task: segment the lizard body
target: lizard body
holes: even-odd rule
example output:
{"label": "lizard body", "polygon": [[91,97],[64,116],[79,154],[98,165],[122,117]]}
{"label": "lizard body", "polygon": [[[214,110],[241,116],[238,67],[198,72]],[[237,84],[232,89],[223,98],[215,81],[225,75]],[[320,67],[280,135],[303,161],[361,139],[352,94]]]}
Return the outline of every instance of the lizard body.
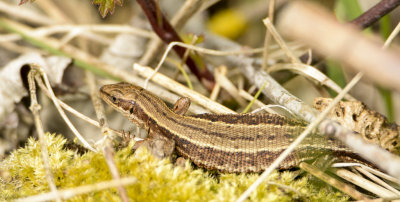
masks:
{"label": "lizard body", "polygon": [[[100,90],[100,94],[104,101],[116,109],[138,126],[160,134],[167,139],[172,140],[178,153],[187,158],[200,167],[228,172],[259,172],[266,169],[291,143],[305,128],[304,124],[278,115],[270,114],[202,114],[189,116],[173,112],[161,99],[142,88],[126,83],[118,83],[103,86]],[[280,168],[287,169],[295,166],[303,161],[312,159],[319,155],[328,152],[349,159],[356,155],[338,141],[315,134],[311,134],[281,163]]]}

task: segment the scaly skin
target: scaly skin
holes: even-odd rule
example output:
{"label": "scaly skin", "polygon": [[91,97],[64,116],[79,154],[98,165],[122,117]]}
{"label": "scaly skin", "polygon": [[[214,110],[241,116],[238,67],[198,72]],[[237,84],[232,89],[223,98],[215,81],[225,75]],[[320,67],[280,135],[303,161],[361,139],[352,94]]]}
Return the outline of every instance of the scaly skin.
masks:
{"label": "scaly skin", "polygon": [[[201,167],[226,172],[260,172],[264,170],[277,158],[304,129],[304,125],[281,116],[272,114],[204,114],[189,116],[175,113],[159,98],[142,88],[126,83],[117,83],[103,86],[100,90],[102,99],[140,127],[150,129],[153,133],[157,133],[170,140],[174,141],[177,152]],[[286,169],[296,166],[302,161],[312,159],[327,152],[343,158],[357,161],[354,153],[334,139],[328,139],[318,134],[311,134],[281,163],[280,168]]]}

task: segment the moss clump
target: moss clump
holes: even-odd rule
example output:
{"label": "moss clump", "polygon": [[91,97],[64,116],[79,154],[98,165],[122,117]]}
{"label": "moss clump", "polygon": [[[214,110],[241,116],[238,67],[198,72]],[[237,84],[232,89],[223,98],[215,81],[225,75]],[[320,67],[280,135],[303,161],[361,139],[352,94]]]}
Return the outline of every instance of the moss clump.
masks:
{"label": "moss clump", "polygon": [[[115,153],[115,161],[120,172],[121,176],[135,176],[139,181],[126,187],[129,197],[135,201],[188,201],[233,201],[257,179],[258,174],[221,174],[217,179],[201,169],[192,169],[189,165],[185,168],[175,167],[167,160],[159,160],[150,155],[146,149],[140,149],[133,154],[131,150],[132,145]],[[44,170],[41,159],[39,142],[31,138],[25,147],[15,151],[0,163],[0,189],[0,200],[8,200],[49,192]],[[100,182],[112,179],[104,158],[102,154],[90,152],[80,155],[74,151],[63,149],[66,140],[61,136],[46,134],[46,140],[50,156],[51,169],[54,175],[54,179],[58,189],[63,189]],[[274,184],[263,183],[257,190],[252,193],[250,200],[255,201],[292,201],[292,199],[317,201],[336,200],[345,200],[349,198],[339,192],[333,192],[330,188],[313,186],[306,177],[295,180],[292,172],[274,172],[269,178],[269,182],[274,182]],[[77,196],[70,200],[77,201],[95,201],[104,200],[119,201],[119,195],[115,188]],[[284,185],[291,188],[285,188],[276,184]]]}

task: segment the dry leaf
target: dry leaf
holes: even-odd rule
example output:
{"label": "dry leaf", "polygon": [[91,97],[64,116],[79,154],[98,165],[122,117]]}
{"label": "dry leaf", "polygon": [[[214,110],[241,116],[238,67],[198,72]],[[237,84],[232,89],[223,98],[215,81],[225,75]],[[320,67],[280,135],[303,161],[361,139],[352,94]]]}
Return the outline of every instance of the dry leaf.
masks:
{"label": "dry leaf", "polygon": [[0,99],[0,122],[5,120],[4,119],[7,115],[14,110],[14,103],[18,103],[23,97],[28,95],[28,92],[23,85],[23,84],[20,72],[22,66],[29,64],[36,64],[42,67],[49,77],[51,82],[56,84],[61,83],[61,79],[65,68],[71,63],[71,59],[59,56],[54,56],[46,58],[37,53],[29,53],[21,56],[7,64],[4,68],[0,70],[0,80],[2,81],[2,85],[0,87],[0,97],[3,99]]}

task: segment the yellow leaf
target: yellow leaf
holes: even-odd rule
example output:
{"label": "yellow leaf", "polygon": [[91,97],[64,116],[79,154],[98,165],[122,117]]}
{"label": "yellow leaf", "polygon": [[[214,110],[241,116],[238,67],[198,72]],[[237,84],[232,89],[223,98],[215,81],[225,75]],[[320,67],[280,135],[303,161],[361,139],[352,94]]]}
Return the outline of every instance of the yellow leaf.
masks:
{"label": "yellow leaf", "polygon": [[213,15],[210,19],[208,23],[208,28],[211,32],[233,39],[237,38],[242,33],[243,33],[246,27],[246,20],[243,14],[233,9],[226,9],[221,11],[220,11]]}

